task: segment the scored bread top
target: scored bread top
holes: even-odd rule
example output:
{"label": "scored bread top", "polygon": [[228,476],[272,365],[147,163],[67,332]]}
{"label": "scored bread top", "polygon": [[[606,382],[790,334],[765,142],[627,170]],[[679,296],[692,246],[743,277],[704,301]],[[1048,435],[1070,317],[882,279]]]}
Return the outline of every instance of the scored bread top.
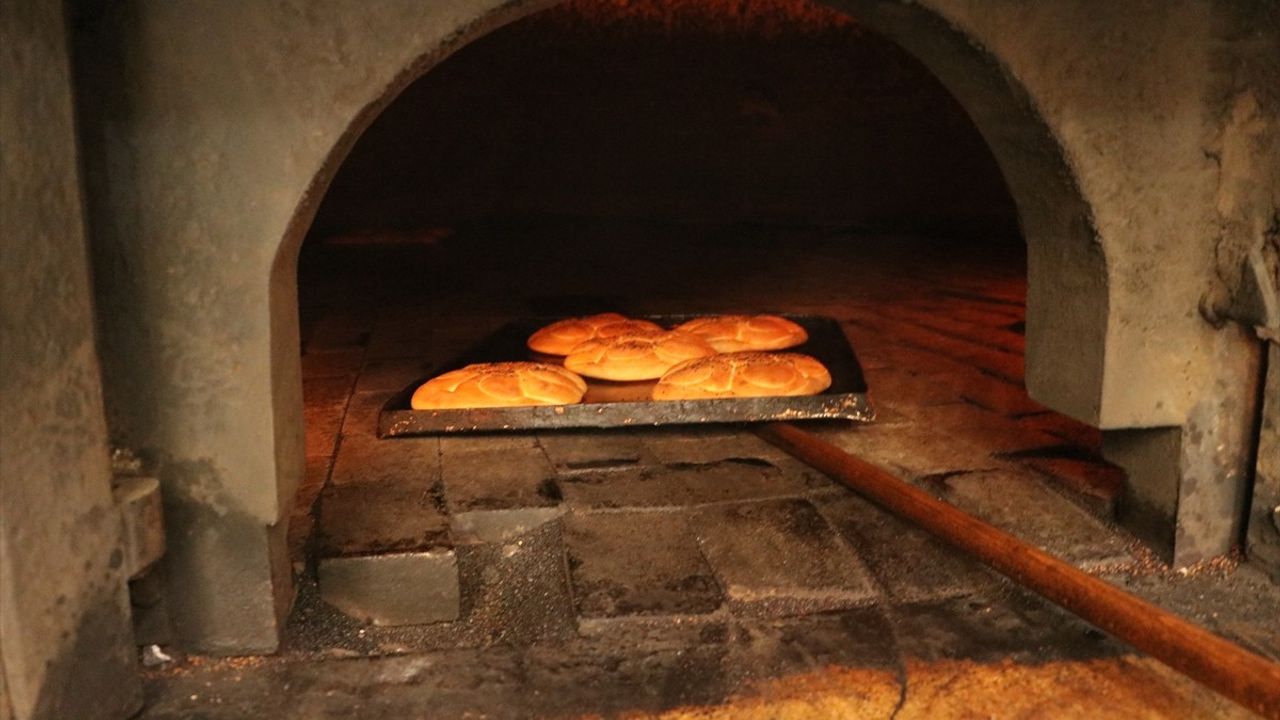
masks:
{"label": "scored bread top", "polygon": [[722,315],[693,319],[679,326],[675,330],[696,334],[703,338],[719,352],[724,353],[760,350],[778,350],[798,346],[808,340],[808,335],[802,327],[791,320],[775,315]]}
{"label": "scored bread top", "polygon": [[796,353],[777,353],[747,352],[724,354],[686,361],[674,367],[662,377],[654,388],[652,396],[654,400],[664,400],[815,395],[830,387],[832,379],[827,369],[818,361],[810,356]]}
{"label": "scored bread top", "polygon": [[591,316],[560,320],[538,330],[527,341],[528,347],[536,352],[552,355],[566,356],[573,348],[582,343],[600,337],[610,337],[628,334],[662,333],[664,329],[658,325],[648,321],[631,319],[617,313],[603,313]]}
{"label": "scored bread top", "polygon": [[587,389],[585,380],[562,367],[542,363],[524,362],[502,362],[474,364],[435,377],[420,386],[412,396],[411,407],[416,410],[450,409],[574,404],[580,402]]}
{"label": "scored bread top", "polygon": [[656,334],[631,334],[597,338],[580,344],[572,349],[564,361],[565,368],[587,377],[618,381],[652,380],[660,377],[668,370],[683,361],[715,355],[715,349],[699,337],[681,332],[663,332]]}

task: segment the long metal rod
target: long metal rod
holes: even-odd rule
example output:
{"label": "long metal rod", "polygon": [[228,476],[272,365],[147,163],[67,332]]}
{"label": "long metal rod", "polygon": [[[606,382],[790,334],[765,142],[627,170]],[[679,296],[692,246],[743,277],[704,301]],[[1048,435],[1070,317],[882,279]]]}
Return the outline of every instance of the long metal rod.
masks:
{"label": "long metal rod", "polygon": [[1178,671],[1267,718],[1280,719],[1280,664],[1256,655],[1173,614],[1090,575],[949,504],[939,500],[882,469],[841,450],[810,433],[787,423],[768,423],[756,429],[761,437],[889,510],[963,550],[1022,585],[1030,589]]}

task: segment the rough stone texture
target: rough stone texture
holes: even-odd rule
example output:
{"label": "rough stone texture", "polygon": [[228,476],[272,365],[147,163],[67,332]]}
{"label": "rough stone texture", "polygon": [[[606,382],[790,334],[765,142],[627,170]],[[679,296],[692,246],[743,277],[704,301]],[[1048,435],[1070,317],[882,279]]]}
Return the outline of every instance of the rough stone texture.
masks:
{"label": "rough stone texture", "polygon": [[634,465],[640,461],[644,450],[641,441],[633,432],[624,430],[611,432],[567,431],[539,434],[538,441],[552,463],[562,472],[616,468]]}
{"label": "rough stone texture", "polygon": [[80,717],[124,718],[136,711],[142,703],[131,630],[119,515],[113,503],[97,354],[94,348],[91,289],[85,243],[63,4],[21,1],[0,4],[0,222],[0,395],[5,405],[0,430],[0,712],[23,720]]}
{"label": "rough stone texture", "polygon": [[440,444],[433,438],[398,438],[380,439],[371,434],[343,436],[340,451],[335,459],[330,481],[334,485],[362,483],[391,483],[408,482],[422,488],[430,488],[441,477]]}
{"label": "rough stone texture", "polygon": [[433,498],[430,485],[413,482],[373,482],[330,486],[321,495],[319,502],[319,552],[324,557],[363,555],[450,547],[447,521]]}
{"label": "rough stone texture", "polygon": [[860,561],[811,504],[800,500],[741,503],[704,509],[694,516],[697,537],[731,604],[740,612],[783,615],[845,608],[872,602],[876,593]]}
{"label": "rough stone texture", "polygon": [[1120,537],[1092,516],[1048,488],[1038,479],[1008,471],[958,473],[942,480],[944,499],[1027,542],[1078,566],[1087,568],[1135,562]]}
{"label": "rough stone texture", "polygon": [[1273,343],[1269,349],[1268,370],[1263,413],[1257,452],[1258,461],[1254,484],[1249,530],[1248,549],[1250,560],[1257,563],[1267,570],[1276,581],[1280,583],[1280,344]]}
{"label": "rough stone texture", "polygon": [[1121,653],[1124,647],[1069,613],[1029,594],[985,593],[897,607],[893,610],[895,623],[902,631],[898,638],[900,651],[909,658],[921,660],[959,659],[989,662],[1005,658],[1020,662],[1093,658]]}
{"label": "rough stone texture", "polygon": [[1000,579],[976,561],[960,554],[919,528],[895,517],[852,494],[820,499],[818,506],[824,515],[855,549],[893,602],[909,603],[967,595],[1000,584]]}
{"label": "rough stone texture", "polygon": [[566,503],[571,507],[600,509],[641,507],[658,508],[728,502],[751,499],[799,496],[825,485],[826,481],[807,474],[781,471],[766,461],[738,457],[704,464],[694,463],[677,463],[639,467],[610,472],[592,471],[559,478],[558,485]]}
{"label": "rough stone texture", "polygon": [[354,618],[386,626],[447,622],[458,618],[460,610],[460,593],[456,557],[450,549],[421,552],[397,552],[366,556],[322,558],[317,567],[318,582],[322,599]]}
{"label": "rough stone texture", "polygon": [[545,454],[531,435],[495,435],[471,437],[444,437],[439,440],[444,496],[448,510],[454,514],[471,511],[553,506],[559,503],[560,492],[554,479],[555,473]]}
{"label": "rough stone texture", "polygon": [[609,513],[585,515],[572,514],[566,518],[564,536],[577,614],[584,618],[605,618],[638,615],[680,615],[706,613],[718,608],[721,601],[720,589],[683,514],[647,513]]}
{"label": "rough stone texture", "polygon": [[521,508],[493,510],[466,511],[450,515],[450,532],[455,543],[502,543],[512,540],[560,517],[565,511],[562,506]]}

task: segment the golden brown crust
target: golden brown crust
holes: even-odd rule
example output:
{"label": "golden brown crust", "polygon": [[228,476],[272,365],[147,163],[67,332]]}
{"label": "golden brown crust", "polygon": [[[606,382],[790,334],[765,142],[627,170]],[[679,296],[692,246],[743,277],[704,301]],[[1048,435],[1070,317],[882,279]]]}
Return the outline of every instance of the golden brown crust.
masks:
{"label": "golden brown crust", "polygon": [[653,400],[666,400],[809,395],[820,393],[830,387],[832,380],[829,372],[820,362],[810,356],[796,353],[767,353],[751,352],[724,354],[683,362],[664,374],[653,390]]}
{"label": "golden brown crust", "polygon": [[604,313],[598,315],[560,320],[538,330],[527,341],[528,347],[536,352],[558,356],[565,356],[576,346],[586,341],[601,337],[611,337],[629,334],[661,333],[665,330],[653,322],[631,319],[617,313]]}
{"label": "golden brown crust", "polygon": [[722,315],[695,319],[678,326],[676,330],[699,335],[721,353],[769,350],[778,350],[798,346],[808,340],[807,333],[801,326],[790,320],[776,315]]}
{"label": "golden brown crust", "polygon": [[469,365],[433,378],[419,387],[412,396],[411,407],[416,410],[425,410],[574,404],[580,402],[586,390],[586,383],[582,378],[561,367],[542,363],[520,362],[504,362]]}
{"label": "golden brown crust", "polygon": [[652,380],[661,377],[667,370],[684,361],[714,355],[716,350],[697,336],[676,332],[664,332],[657,334],[633,334],[599,338],[585,342],[573,348],[564,362],[566,368],[587,377],[618,381]]}

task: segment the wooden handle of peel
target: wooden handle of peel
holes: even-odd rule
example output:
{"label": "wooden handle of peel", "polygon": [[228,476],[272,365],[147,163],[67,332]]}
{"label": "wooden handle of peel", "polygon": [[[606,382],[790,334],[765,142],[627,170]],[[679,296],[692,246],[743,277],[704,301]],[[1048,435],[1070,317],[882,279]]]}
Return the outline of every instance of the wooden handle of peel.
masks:
{"label": "wooden handle of peel", "polygon": [[1280,719],[1280,665],[1246,650],[1175,615],[1088,574],[951,505],[941,501],[880,468],[843,451],[812,434],[787,423],[769,423],[756,430],[761,437],[896,514],[965,551],[1005,575],[1167,665],[1265,717]]}

